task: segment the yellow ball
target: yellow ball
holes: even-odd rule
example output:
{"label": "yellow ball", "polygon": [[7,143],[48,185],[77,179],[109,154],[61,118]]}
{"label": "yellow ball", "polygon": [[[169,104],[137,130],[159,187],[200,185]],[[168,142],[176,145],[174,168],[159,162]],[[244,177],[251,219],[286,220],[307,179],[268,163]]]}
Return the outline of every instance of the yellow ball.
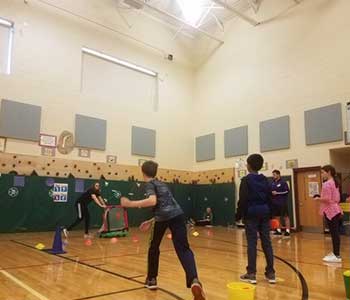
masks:
{"label": "yellow ball", "polygon": [[199,234],[196,230],[195,233],[194,231],[192,235],[196,237],[200,235]]}

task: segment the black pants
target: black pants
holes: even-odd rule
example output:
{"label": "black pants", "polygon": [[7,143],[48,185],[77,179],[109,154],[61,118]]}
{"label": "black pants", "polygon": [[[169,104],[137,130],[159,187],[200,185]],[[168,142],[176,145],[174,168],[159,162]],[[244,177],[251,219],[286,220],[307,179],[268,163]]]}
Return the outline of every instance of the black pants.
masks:
{"label": "black pants", "polygon": [[270,236],[270,220],[268,216],[260,218],[250,219],[245,220],[245,228],[248,247],[247,249],[248,259],[247,273],[251,274],[255,274],[257,272],[256,268],[257,252],[257,245],[258,233],[259,233],[263,250],[265,256],[266,262],[266,268],[265,272],[268,274],[275,274],[274,265],[273,251]]}
{"label": "black pants", "polygon": [[84,223],[85,234],[88,234],[89,232],[90,220],[90,216],[87,204],[83,203],[82,203],[78,201],[78,202],[75,203],[75,205],[77,213],[77,219],[66,229],[69,231],[76,226],[84,219],[85,222]]}
{"label": "black pants", "polygon": [[148,274],[147,276],[149,279],[156,278],[158,274],[159,265],[159,261],[160,251],[159,246],[167,228],[169,228],[172,234],[172,238],[176,253],[179,259],[186,274],[186,283],[187,287],[190,287],[194,279],[198,278],[194,256],[193,252],[190,248],[187,237],[187,233],[186,222],[184,215],[181,215],[174,218],[164,222],[155,222],[154,225],[151,237],[150,245],[148,253]]}
{"label": "black pants", "polygon": [[332,239],[333,248],[333,252],[336,256],[340,256],[340,234],[339,227],[341,216],[341,214],[339,213],[330,220],[325,216],[330,232]]}

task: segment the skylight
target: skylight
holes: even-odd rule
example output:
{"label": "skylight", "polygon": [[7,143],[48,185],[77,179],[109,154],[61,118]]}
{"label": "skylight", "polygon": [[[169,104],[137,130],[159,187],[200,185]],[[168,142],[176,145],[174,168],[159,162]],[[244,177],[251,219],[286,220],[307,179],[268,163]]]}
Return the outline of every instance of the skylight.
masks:
{"label": "skylight", "polygon": [[[182,11],[183,16],[186,21],[193,26],[198,27],[200,26],[201,20],[202,20],[208,15],[210,11],[214,6],[214,4],[207,0],[177,0],[178,3]],[[207,3],[210,2],[209,4]]]}

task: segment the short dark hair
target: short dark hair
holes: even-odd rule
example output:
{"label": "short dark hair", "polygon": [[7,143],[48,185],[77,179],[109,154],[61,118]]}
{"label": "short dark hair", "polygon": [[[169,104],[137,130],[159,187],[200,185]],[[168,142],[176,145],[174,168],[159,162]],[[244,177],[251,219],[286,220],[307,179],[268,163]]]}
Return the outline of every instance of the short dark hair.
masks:
{"label": "short dark hair", "polygon": [[152,161],[147,161],[142,164],[142,168],[141,168],[144,175],[145,175],[152,178],[156,177],[158,168],[158,164],[156,162]]}
{"label": "short dark hair", "polygon": [[281,172],[278,170],[276,169],[271,172],[274,174],[281,175]]}
{"label": "short dark hair", "polygon": [[264,158],[259,154],[251,154],[247,159],[247,163],[253,171],[259,171],[263,166],[264,162]]}

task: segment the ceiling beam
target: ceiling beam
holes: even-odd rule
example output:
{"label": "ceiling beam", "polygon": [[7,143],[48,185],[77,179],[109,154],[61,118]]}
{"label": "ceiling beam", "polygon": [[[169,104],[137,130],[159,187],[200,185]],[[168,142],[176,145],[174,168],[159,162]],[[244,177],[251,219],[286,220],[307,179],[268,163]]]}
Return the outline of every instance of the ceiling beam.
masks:
{"label": "ceiling beam", "polygon": [[139,3],[143,5],[143,7],[145,7],[158,13],[168,17],[182,24],[187,26],[195,31],[196,31],[216,41],[221,44],[225,43],[224,42],[223,40],[213,35],[206,31],[196,27],[197,26],[194,26],[188,22],[166,11],[153,6],[141,0],[132,0]]}
{"label": "ceiling beam", "polygon": [[248,3],[256,15],[259,10],[261,4],[263,0],[255,0],[253,3],[253,0],[247,0]]}
{"label": "ceiling beam", "polygon": [[211,1],[219,5],[220,5],[228,10],[232,12],[239,17],[245,21],[249,23],[254,26],[256,26],[260,24],[259,22],[252,18],[242,13],[232,6],[233,5],[228,4],[226,0],[213,0]]}

